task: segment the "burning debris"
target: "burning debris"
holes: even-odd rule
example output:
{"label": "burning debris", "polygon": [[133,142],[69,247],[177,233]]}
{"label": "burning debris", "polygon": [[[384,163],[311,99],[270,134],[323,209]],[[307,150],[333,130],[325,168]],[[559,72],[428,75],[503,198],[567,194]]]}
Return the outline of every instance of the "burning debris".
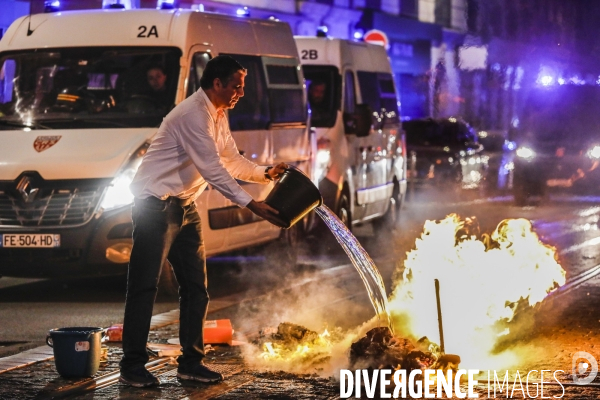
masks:
{"label": "burning debris", "polygon": [[460,357],[456,355],[443,354],[438,345],[429,341],[425,336],[415,343],[408,339],[394,336],[388,327],[378,327],[372,329],[363,337],[351,345],[349,358],[350,364],[349,369],[389,369],[393,370],[404,369],[409,374],[412,370],[439,369],[445,371],[450,370],[457,371],[460,361]]}
{"label": "burning debris", "polygon": [[[352,369],[399,369],[409,371],[419,369],[457,370],[458,364],[475,369],[498,369],[518,362],[518,355],[507,351],[498,355],[496,346],[516,325],[510,323],[521,309],[536,306],[551,292],[565,283],[565,272],[559,264],[556,249],[542,242],[527,219],[510,219],[502,221],[491,234],[482,233],[476,218],[461,219],[458,215],[452,214],[440,221],[426,221],[422,235],[416,239],[415,248],[407,253],[402,276],[387,303],[392,330],[386,327],[372,329],[358,339],[356,333],[324,332],[320,334],[302,326],[290,323],[282,323],[276,328],[263,330],[258,340],[245,353],[246,360],[255,367],[285,370],[289,372],[323,372],[349,363]],[[430,341],[426,337],[437,339],[438,333],[440,346]],[[393,331],[402,333],[406,338],[394,336]],[[447,350],[460,356],[445,354]],[[374,319],[366,325],[373,327]],[[417,341],[409,339],[419,337],[424,338]]]}
{"label": "burning debris", "polygon": [[283,368],[281,363],[289,363],[293,365],[295,370],[306,370],[312,368],[317,368],[328,361],[331,355],[332,347],[333,343],[341,341],[343,337],[340,331],[336,329],[331,333],[326,330],[320,334],[305,327],[295,324],[286,322],[279,324],[277,328],[265,328],[260,333],[260,337],[253,343],[262,348],[262,352],[259,357],[268,362],[271,367],[278,368]]}

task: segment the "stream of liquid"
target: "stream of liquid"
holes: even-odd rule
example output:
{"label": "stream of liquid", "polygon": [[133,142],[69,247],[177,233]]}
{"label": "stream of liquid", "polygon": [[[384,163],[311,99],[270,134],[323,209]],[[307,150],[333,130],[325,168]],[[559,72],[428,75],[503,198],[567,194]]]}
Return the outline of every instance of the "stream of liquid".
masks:
{"label": "stream of liquid", "polygon": [[388,308],[387,296],[383,280],[375,264],[369,255],[356,238],[347,228],[341,220],[324,204],[314,210],[322,219],[331,231],[346,253],[362,279],[368,293],[370,299],[380,323],[392,329]]}

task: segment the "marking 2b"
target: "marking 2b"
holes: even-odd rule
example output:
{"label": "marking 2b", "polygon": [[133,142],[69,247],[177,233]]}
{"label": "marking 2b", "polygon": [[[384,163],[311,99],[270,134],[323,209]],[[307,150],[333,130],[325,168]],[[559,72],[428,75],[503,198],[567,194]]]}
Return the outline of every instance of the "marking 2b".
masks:
{"label": "marking 2b", "polygon": [[302,50],[301,53],[301,58],[304,60],[311,59],[309,60],[314,60],[318,58],[318,54],[317,50],[313,49],[309,49],[311,50]]}

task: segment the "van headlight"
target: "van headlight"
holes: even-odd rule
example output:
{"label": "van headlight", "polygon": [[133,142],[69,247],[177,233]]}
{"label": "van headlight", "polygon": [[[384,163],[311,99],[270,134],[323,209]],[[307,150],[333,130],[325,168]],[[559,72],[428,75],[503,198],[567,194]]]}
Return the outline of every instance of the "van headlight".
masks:
{"label": "van headlight", "polygon": [[149,143],[144,143],[132,156],[126,165],[113,180],[104,195],[101,205],[102,210],[106,211],[129,205],[133,203],[134,197],[129,188],[130,185],[141,163],[143,157],[149,147]]}
{"label": "van headlight", "polygon": [[600,146],[596,145],[589,150],[587,154],[589,158],[596,159],[600,159]]}
{"label": "van headlight", "polygon": [[318,150],[316,160],[315,177],[318,182],[322,180],[326,175],[329,167],[330,161],[330,150]]}
{"label": "van headlight", "polygon": [[535,158],[535,153],[531,148],[527,147],[519,147],[516,151],[517,156],[521,158],[528,159],[532,159],[534,156]]}
{"label": "van headlight", "polygon": [[317,183],[321,181],[326,175],[330,166],[331,159],[330,146],[330,142],[327,138],[322,138],[317,141],[317,149],[315,167],[315,172],[314,177]]}

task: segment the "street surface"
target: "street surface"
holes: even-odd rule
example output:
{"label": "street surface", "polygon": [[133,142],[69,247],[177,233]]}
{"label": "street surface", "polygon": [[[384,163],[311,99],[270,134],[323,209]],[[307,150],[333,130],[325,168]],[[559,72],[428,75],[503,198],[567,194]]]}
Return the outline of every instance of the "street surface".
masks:
{"label": "street surface", "polygon": [[[251,340],[263,327],[276,327],[281,321],[300,324],[319,332],[325,327],[346,330],[356,328],[373,317],[373,311],[362,282],[337,244],[330,238],[308,239],[303,247],[300,262],[295,270],[285,270],[275,261],[265,262],[264,254],[273,248],[260,249],[241,256],[215,258],[209,262],[209,291],[211,295],[211,319],[230,318],[238,340]],[[377,264],[389,294],[403,267],[407,252],[413,248],[426,220],[440,220],[450,213],[477,217],[481,232],[491,232],[504,218],[525,218],[531,220],[542,241],[557,248],[560,263],[567,273],[567,282],[600,264],[600,232],[598,225],[600,214],[600,199],[557,195],[541,204],[528,207],[515,207],[512,198],[503,194],[479,200],[470,195],[459,199],[440,193],[419,192],[405,204],[398,229],[375,230],[370,224],[355,229],[355,234]],[[14,279],[0,278],[0,357],[43,345],[48,329],[71,326],[107,326],[122,322],[125,287],[124,278],[68,281]],[[562,382],[570,382],[572,355],[583,350],[600,360],[598,347],[600,335],[600,275],[596,275],[543,302],[541,306],[516,322],[527,327],[503,341],[500,347],[517,353],[521,357],[511,369],[511,383],[515,371],[558,370]],[[91,399],[128,398],[213,398],[226,399],[249,398],[339,398],[339,382],[331,378],[239,367],[223,384],[215,386],[182,384],[167,373],[158,389],[139,391],[117,384],[73,397]],[[0,374],[0,398],[43,398],[49,386],[62,384],[51,361]],[[563,399],[595,399],[600,397],[600,387],[567,386]],[[240,367],[245,361],[238,347],[218,347],[213,358]],[[177,309],[177,297],[160,295],[155,306],[155,314]],[[165,339],[177,336],[177,325],[172,325],[155,332],[155,337]],[[120,350],[112,349],[108,366],[97,374],[115,371]],[[561,396],[561,388],[547,386],[543,396]],[[524,395],[518,386],[513,398],[531,398]],[[479,389],[480,398],[487,398],[487,386]],[[464,304],[466,313],[470,304]]]}

